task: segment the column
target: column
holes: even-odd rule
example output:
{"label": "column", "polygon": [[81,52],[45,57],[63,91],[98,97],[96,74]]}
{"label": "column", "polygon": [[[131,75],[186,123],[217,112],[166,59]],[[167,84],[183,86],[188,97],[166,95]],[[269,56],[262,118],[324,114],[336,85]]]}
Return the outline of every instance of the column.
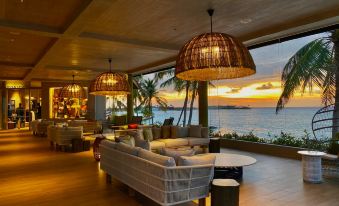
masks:
{"label": "column", "polygon": [[127,95],[127,121],[130,122],[134,113],[133,96],[133,78],[132,74],[128,74],[128,81],[130,89],[130,94]]}
{"label": "column", "polygon": [[208,82],[206,81],[200,81],[198,87],[199,99],[198,104],[199,102],[199,124],[200,124],[205,127],[208,127]]}

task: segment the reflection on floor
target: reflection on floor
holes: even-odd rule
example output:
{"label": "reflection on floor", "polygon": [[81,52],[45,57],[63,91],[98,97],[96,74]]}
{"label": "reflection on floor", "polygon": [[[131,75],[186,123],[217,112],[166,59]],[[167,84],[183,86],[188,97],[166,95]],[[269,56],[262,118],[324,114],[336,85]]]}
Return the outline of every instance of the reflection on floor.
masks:
{"label": "reflection on floor", "polygon": [[[26,130],[13,130],[5,132],[0,130],[0,205],[122,205],[126,206],[143,205],[155,205],[140,196],[136,198],[127,196],[127,188],[115,180],[110,186],[105,183],[105,174],[99,170],[99,164],[92,158],[92,152],[72,153],[54,152],[49,149],[49,143],[46,138],[34,137]],[[255,157],[258,161],[255,165],[244,168],[244,176],[240,190],[240,205],[244,206],[287,205],[322,205],[327,206],[338,205],[339,199],[339,181],[331,180],[326,180],[323,184],[315,185],[303,183],[301,176],[301,165],[299,161],[224,149],[221,152],[245,154]],[[184,205],[197,205],[192,202]]]}

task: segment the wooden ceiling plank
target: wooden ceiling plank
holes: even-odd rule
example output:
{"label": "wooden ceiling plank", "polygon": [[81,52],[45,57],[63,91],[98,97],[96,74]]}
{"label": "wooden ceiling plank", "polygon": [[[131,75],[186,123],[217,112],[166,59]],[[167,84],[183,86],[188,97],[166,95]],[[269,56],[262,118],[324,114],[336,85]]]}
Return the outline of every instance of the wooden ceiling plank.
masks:
{"label": "wooden ceiling plank", "polygon": [[161,69],[157,67],[164,67],[164,65],[174,65],[176,60],[177,56],[173,56],[168,58],[167,58],[157,61],[151,63],[135,68],[128,70],[128,73],[134,74],[138,74],[144,72],[148,72],[153,69]]}
{"label": "wooden ceiling plank", "polygon": [[[78,16],[73,18],[71,23],[68,23],[68,27],[63,31],[63,36],[78,37],[85,27],[88,21],[93,21],[101,16],[97,14],[101,14],[112,6],[112,1],[108,0],[92,0],[91,2],[80,8],[80,11],[77,11]],[[53,53],[63,48],[63,39],[58,39],[45,53],[40,59],[32,70],[25,76],[24,80],[27,81],[31,80],[34,76],[34,73],[38,72],[41,68],[42,70],[47,63],[49,59],[54,57]]]}

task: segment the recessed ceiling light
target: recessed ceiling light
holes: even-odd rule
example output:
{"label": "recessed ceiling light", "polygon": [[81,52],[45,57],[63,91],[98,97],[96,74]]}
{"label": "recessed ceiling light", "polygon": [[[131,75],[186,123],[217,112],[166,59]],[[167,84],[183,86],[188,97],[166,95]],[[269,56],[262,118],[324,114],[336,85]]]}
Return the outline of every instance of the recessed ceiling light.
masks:
{"label": "recessed ceiling light", "polygon": [[16,40],[14,39],[10,39],[11,42],[14,42]]}
{"label": "recessed ceiling light", "polygon": [[242,20],[241,18],[240,23],[245,24],[247,24],[253,21],[251,20],[253,19],[247,18],[243,19]]}

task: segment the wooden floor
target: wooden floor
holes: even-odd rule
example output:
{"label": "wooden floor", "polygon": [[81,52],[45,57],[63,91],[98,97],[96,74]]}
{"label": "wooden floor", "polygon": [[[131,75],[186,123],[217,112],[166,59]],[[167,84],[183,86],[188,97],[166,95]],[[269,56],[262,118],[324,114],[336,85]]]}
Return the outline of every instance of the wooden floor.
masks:
{"label": "wooden floor", "polygon": [[[128,197],[126,187],[114,180],[111,185],[105,183],[105,174],[99,169],[99,165],[93,158],[91,152],[73,153],[54,152],[50,150],[48,141],[44,138],[32,137],[28,131],[13,130],[5,132],[0,130],[0,205],[116,205],[130,206],[139,205],[150,205],[150,202],[140,198]],[[326,180],[323,184],[315,185],[303,183],[301,176],[301,165],[299,161],[224,149],[223,152],[247,154],[256,158],[258,162],[254,165],[244,168],[244,178],[241,183],[240,194],[240,206],[262,206],[269,205],[276,206],[283,205],[334,206],[339,205],[339,181],[331,180]],[[194,202],[184,205],[196,205]]]}

